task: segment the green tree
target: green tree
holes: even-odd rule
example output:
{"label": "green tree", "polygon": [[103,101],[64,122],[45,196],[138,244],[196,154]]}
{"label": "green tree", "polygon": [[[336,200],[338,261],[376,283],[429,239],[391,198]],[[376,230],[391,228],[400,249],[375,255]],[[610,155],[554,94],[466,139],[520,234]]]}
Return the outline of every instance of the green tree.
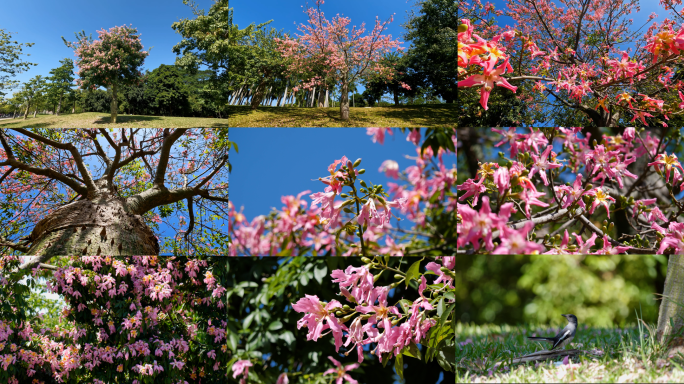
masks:
{"label": "green tree", "polygon": [[[35,43],[19,43],[16,41],[12,41],[12,33],[8,32],[4,29],[0,29],[0,96],[5,95],[4,90],[12,88],[17,82],[9,79],[17,74],[29,69],[38,64],[21,61],[20,55],[22,55],[23,47],[31,47]],[[30,54],[26,54],[26,56],[30,56]]]}
{"label": "green tree", "polygon": [[147,75],[146,80],[147,85],[146,92],[150,93],[150,97],[153,101],[152,106],[158,109],[159,113],[165,115],[183,115],[189,113],[190,109],[189,98],[189,91],[184,79],[186,72],[175,66],[162,64]]}
{"label": "green tree", "polygon": [[37,75],[26,83],[24,83],[23,87],[19,93],[22,98],[24,103],[26,107],[24,115],[24,120],[27,119],[28,114],[31,107],[36,107],[42,100],[45,90],[46,83],[45,79],[41,75]]}
{"label": "green tree", "polygon": [[[366,82],[365,86],[370,95],[376,96],[375,99],[379,100],[383,94],[388,93],[392,95],[395,105],[400,105],[400,96],[415,96],[419,86],[421,85],[420,81],[414,70],[408,66],[408,61],[409,57],[405,55],[400,55],[396,52],[385,54],[383,61],[383,65],[394,67],[396,71],[396,74],[391,81],[381,78],[372,79],[371,81]],[[411,89],[406,89],[400,85],[402,82],[408,85]]]}
{"label": "green tree", "polygon": [[48,77],[49,82],[48,87],[52,93],[55,93],[58,97],[58,104],[55,112],[58,116],[61,111],[64,95],[72,90],[74,78],[74,65],[72,59],[68,58],[64,58],[66,59],[60,60],[61,66],[51,70],[50,73],[52,76]]}
{"label": "green tree", "polygon": [[453,103],[456,98],[457,66],[457,56],[456,41],[457,25],[456,0],[418,0],[416,5],[421,7],[417,15],[412,9],[408,21],[404,26],[408,31],[404,37],[412,45],[406,53],[409,58],[409,66],[415,70],[417,76],[423,79],[448,103]]}

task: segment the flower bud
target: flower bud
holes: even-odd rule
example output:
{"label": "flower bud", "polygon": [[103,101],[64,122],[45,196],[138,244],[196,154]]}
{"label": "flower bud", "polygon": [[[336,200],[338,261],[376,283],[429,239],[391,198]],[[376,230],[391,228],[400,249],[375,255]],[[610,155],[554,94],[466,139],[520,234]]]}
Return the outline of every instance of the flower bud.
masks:
{"label": "flower bud", "polygon": [[370,259],[366,257],[362,257],[361,259],[363,263],[364,262],[366,264],[370,264],[371,262],[371,260]]}
{"label": "flower bud", "polygon": [[349,197],[350,196],[345,193],[342,193],[340,196],[340,197],[345,198]]}
{"label": "flower bud", "polygon": [[467,31],[468,29],[468,25],[466,24],[459,24],[457,28],[458,33],[463,33]]}
{"label": "flower bud", "polygon": [[359,158],[353,163],[353,167],[358,167],[360,164],[362,160],[363,159]]}
{"label": "flower bud", "polygon": [[396,279],[400,279],[404,278],[403,276],[399,274],[395,274],[394,277]]}
{"label": "flower bud", "polygon": [[586,190],[590,190],[594,188],[595,187],[591,184],[589,184],[584,188],[585,192]]}
{"label": "flower bud", "polygon": [[347,163],[347,165],[346,163],[348,169],[351,171],[353,168],[352,162],[349,159]]}
{"label": "flower bud", "polygon": [[357,172],[360,174],[364,174],[365,173],[365,169],[362,169]]}
{"label": "flower bud", "polygon": [[364,187],[367,188],[367,185],[364,180],[360,180],[360,184]]}

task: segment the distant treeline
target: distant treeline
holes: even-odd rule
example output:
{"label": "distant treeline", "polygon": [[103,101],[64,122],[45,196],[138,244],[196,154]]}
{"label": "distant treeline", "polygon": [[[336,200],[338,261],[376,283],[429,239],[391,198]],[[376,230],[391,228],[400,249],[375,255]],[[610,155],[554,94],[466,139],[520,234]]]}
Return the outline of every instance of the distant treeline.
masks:
{"label": "distant treeline", "polygon": [[[144,74],[139,84],[128,86],[122,86],[118,93],[118,105],[119,113],[138,115],[176,116],[195,117],[222,117],[223,113],[220,103],[216,103],[215,94],[209,85],[212,74],[211,70],[198,71],[195,75],[173,65],[162,64],[157,68]],[[92,91],[81,92],[80,102],[83,112],[97,112],[110,113],[111,92],[99,89]]]}

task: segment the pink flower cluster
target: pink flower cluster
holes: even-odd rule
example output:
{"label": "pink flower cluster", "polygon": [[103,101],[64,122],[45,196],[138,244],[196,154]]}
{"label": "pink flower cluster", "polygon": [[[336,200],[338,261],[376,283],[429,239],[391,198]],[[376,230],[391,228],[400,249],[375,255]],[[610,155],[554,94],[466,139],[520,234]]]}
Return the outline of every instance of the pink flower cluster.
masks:
{"label": "pink flower cluster", "polygon": [[[341,293],[353,307],[348,313],[358,312],[367,316],[355,318],[348,328],[335,314],[345,306],[336,300],[325,303],[320,302],[316,295],[307,295],[292,305],[294,310],[306,314],[298,322],[298,329],[304,327],[308,329],[307,340],[317,341],[328,328],[333,335],[336,351],[341,347],[346,333],[345,347],[356,349],[359,363],[363,361],[363,346],[374,343],[378,346],[371,351],[382,360],[384,354],[397,355],[412,343],[419,344],[430,328],[436,324],[435,320],[429,317],[427,312],[433,310],[432,301],[422,294],[427,287],[427,280],[422,275],[419,290],[420,296],[403,315],[397,307],[388,303],[389,286],[374,287],[374,276],[366,266],[357,267],[349,266],[344,270],[336,270],[331,273],[334,282],[339,284]],[[444,287],[453,287],[453,278],[443,272],[438,263],[432,262],[427,265],[427,269],[439,275],[434,284],[444,283]],[[442,267],[452,270],[455,268],[455,257],[441,257]]]}

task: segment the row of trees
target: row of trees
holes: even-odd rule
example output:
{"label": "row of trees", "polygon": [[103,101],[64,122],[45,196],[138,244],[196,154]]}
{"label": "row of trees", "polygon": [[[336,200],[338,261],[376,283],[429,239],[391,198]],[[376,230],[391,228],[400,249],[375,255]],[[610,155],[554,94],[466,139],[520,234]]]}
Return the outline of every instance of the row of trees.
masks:
{"label": "row of trees", "polygon": [[[215,94],[205,83],[212,75],[210,70],[197,71],[193,74],[177,66],[162,64],[157,68],[144,74],[140,83],[120,86],[117,93],[117,112],[138,115],[158,115],[207,117],[222,117],[224,106],[215,98]],[[74,89],[73,63],[72,59],[64,59],[61,66],[50,71],[52,76],[47,77],[37,76],[24,84],[12,97],[5,100],[0,105],[0,112],[11,114],[15,117],[23,115],[25,119],[29,114],[46,113],[58,115],[65,112],[109,112],[113,97],[112,92],[99,89],[91,90]]]}

